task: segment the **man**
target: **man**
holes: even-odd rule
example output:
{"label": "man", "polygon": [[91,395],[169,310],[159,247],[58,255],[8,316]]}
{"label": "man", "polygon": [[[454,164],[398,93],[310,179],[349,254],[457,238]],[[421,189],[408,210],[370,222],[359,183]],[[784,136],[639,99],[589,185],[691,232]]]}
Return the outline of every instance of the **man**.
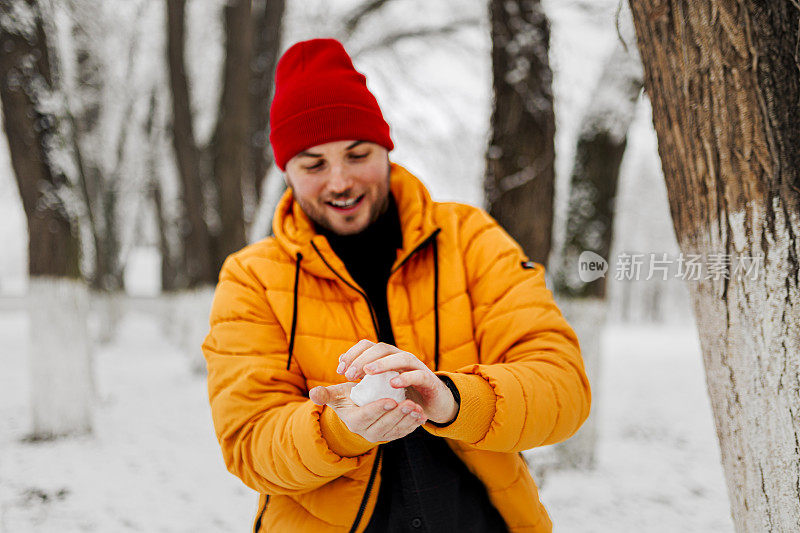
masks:
{"label": "man", "polygon": [[[577,430],[589,413],[590,391],[576,338],[545,288],[543,266],[528,261],[517,244],[482,210],[461,204],[433,202],[421,182],[387,158],[393,144],[378,104],[340,43],[326,38],[294,44],[279,61],[270,119],[272,149],[289,187],[275,211],[272,236],[229,256],[222,269],[211,312],[211,330],[204,344],[213,419],[228,469],[261,495],[254,531],[460,531],[551,531],[551,524],[520,451],[565,440]],[[363,376],[391,370],[401,373],[390,384],[408,392],[404,401],[381,399],[359,407],[349,399],[349,391]]]}

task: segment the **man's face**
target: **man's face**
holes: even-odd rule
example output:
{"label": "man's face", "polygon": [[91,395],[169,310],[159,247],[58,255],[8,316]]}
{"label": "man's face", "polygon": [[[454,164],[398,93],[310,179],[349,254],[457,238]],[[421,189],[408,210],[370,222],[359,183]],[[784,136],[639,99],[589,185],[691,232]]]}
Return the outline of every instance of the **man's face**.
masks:
{"label": "man's face", "polygon": [[389,170],[388,151],[380,145],[364,141],[345,140],[326,143],[309,148],[295,156],[287,162],[285,175],[287,183],[293,190],[294,197],[307,216],[319,225],[339,235],[357,234],[371,224],[388,207],[389,181]]}

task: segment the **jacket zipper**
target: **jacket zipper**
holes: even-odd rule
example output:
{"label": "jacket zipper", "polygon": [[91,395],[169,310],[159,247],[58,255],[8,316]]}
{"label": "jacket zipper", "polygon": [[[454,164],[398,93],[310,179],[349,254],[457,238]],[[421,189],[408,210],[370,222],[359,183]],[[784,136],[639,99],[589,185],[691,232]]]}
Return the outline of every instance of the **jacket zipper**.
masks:
{"label": "jacket zipper", "polygon": [[423,248],[436,237],[441,230],[441,228],[437,228],[434,232],[425,239],[406,256],[395,268],[390,271],[390,276],[396,272],[407,262],[419,251]]}
{"label": "jacket zipper", "polygon": [[[364,513],[374,482],[382,456],[383,445],[378,445],[376,455],[364,495],[360,504],[357,514],[349,533],[355,533]],[[376,338],[380,340],[380,333],[376,315],[374,308],[367,294],[356,286],[350,283],[337,272],[327,261],[312,240],[311,244],[318,255],[330,271],[346,285],[354,290],[362,296],[367,304],[376,334]],[[438,227],[433,233],[410,252],[397,267],[390,272],[390,276],[400,269],[406,262],[434,238],[441,231]]]}
{"label": "jacket zipper", "polygon": [[326,260],[313,241],[310,243],[323,262],[333,274],[349,287],[359,293],[364,299],[367,304],[376,334],[376,338],[379,339],[380,335],[377,319],[373,306],[366,293],[356,286],[350,283],[337,272]]}
{"label": "jacket zipper", "polygon": [[265,503],[258,516],[254,526],[253,532],[258,533],[260,529],[261,525],[262,519],[266,511],[267,507],[269,503],[270,495],[266,495]]}
{"label": "jacket zipper", "polygon": [[[370,476],[355,519],[349,533],[355,533],[364,513],[379,466],[382,454],[382,445],[378,445],[375,459],[372,466]],[[376,315],[373,306],[366,293],[350,283],[339,274],[326,260],[312,240],[311,244],[323,262],[328,268],[332,272],[344,283],[362,296],[367,304],[376,334],[376,338],[380,340],[380,333]]]}
{"label": "jacket zipper", "polygon": [[382,456],[382,452],[383,450],[382,445],[379,445],[377,451],[375,460],[372,467],[370,477],[363,497],[359,507],[358,512],[349,533],[355,533],[363,515],[370,495]]}

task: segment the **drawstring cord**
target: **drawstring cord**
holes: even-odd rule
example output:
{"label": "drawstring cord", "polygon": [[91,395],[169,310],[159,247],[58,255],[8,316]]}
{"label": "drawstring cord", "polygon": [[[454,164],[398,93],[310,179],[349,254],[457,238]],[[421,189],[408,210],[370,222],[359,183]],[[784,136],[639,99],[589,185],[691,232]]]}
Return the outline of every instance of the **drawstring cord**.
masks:
{"label": "drawstring cord", "polygon": [[300,264],[303,257],[299,251],[296,255],[296,264],[293,294],[293,306],[291,330],[289,344],[287,364],[286,369],[290,370],[291,361],[294,347],[296,330],[297,319],[298,293],[300,268]]}
{"label": "drawstring cord", "polygon": [[434,309],[435,331],[434,359],[435,365],[434,369],[438,370],[439,363],[440,341],[439,314],[439,277],[438,254],[438,247],[437,234],[434,234],[433,241],[434,278]]}

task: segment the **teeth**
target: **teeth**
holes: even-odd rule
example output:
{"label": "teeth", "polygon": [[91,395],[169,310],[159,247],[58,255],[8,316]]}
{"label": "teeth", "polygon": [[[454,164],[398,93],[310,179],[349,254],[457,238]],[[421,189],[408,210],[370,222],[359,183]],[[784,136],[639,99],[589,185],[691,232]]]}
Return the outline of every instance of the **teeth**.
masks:
{"label": "teeth", "polygon": [[358,198],[353,198],[353,199],[346,201],[331,201],[331,204],[337,207],[349,207],[353,205],[357,202]]}

